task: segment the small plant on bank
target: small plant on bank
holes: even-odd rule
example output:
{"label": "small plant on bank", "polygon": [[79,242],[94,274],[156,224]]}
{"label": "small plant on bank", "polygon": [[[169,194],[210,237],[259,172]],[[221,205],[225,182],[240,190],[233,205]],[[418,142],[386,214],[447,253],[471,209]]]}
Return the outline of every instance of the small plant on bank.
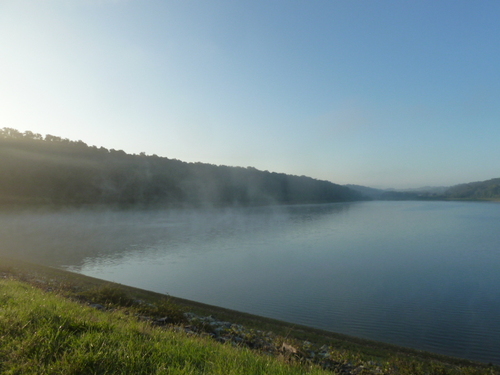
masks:
{"label": "small plant on bank", "polygon": [[116,308],[121,307],[130,307],[134,305],[134,300],[130,297],[123,291],[116,287],[108,285],[97,287],[83,292],[79,295],[89,302],[95,304],[101,304],[107,307],[112,307]]}
{"label": "small plant on bank", "polygon": [[106,308],[111,309],[127,308],[138,316],[142,316],[147,319],[158,322],[161,321],[170,324],[182,324],[188,322],[184,315],[184,310],[168,298],[163,298],[153,304],[134,298],[118,287],[110,285],[105,285],[88,290],[79,294],[79,297],[84,299],[88,304],[99,304]]}
{"label": "small plant on bank", "polygon": [[168,298],[163,298],[153,304],[152,304],[141,301],[136,301],[136,303],[133,307],[133,310],[137,312],[137,314],[144,315],[157,319],[164,319],[165,323],[172,324],[183,324],[189,322],[185,316],[185,311],[179,306],[173,302]]}

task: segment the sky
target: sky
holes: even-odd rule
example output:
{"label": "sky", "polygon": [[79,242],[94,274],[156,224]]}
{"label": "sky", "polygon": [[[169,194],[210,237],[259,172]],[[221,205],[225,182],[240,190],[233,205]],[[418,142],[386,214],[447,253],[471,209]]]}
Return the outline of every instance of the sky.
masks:
{"label": "sky", "polygon": [[500,177],[500,0],[425,0],[413,1],[363,0],[242,0],[238,1],[200,0],[0,0],[0,126],[54,135],[125,152],[153,154],[183,161],[247,167],[306,176],[338,183],[387,188],[445,186]]}

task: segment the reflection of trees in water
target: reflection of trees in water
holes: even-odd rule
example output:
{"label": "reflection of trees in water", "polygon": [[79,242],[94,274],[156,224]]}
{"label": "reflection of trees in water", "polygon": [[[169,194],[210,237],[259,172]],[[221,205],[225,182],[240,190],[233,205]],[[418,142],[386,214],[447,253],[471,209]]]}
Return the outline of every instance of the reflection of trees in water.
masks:
{"label": "reflection of trees in water", "polygon": [[62,266],[66,265],[81,266],[86,258],[107,257],[115,257],[130,250],[131,246],[139,244],[146,244],[149,238],[153,239],[156,231],[153,226],[143,225],[144,221],[141,216],[131,212],[89,212],[79,211],[74,212],[4,214],[0,216],[3,253],[30,261],[55,266]]}
{"label": "reflection of trees in water", "polygon": [[195,209],[104,211],[77,210],[73,211],[5,213],[0,213],[0,236],[2,240],[0,251],[4,255],[42,264],[59,267],[68,266],[78,270],[88,260],[118,260],[132,253],[146,257],[162,256],[166,253],[208,251],[215,249],[218,244],[227,241],[240,242],[253,240],[257,236],[285,236],[308,232],[310,225],[317,225],[318,221],[347,212],[352,204],[342,203],[338,204],[211,209],[201,210]]}

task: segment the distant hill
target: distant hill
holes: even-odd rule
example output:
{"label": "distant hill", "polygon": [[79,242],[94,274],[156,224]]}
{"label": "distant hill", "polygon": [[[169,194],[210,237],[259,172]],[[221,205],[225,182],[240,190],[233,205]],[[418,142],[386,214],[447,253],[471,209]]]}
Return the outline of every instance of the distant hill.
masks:
{"label": "distant hill", "polygon": [[445,191],[444,196],[451,199],[500,199],[500,178],[494,178],[489,180],[462,184],[456,185],[451,187]]}
{"label": "distant hill", "polygon": [[446,188],[440,187],[425,187],[413,189],[404,189],[400,190],[396,189],[379,189],[357,185],[344,185],[358,192],[368,198],[376,200],[422,200],[439,199]]}
{"label": "distant hill", "polygon": [[347,185],[343,185],[349,188],[358,192],[364,196],[371,199],[377,200],[381,198],[382,194],[384,194],[385,190],[368,187],[360,185],[348,184]]}
{"label": "distant hill", "polygon": [[358,192],[368,198],[376,200],[435,200],[458,199],[478,200],[491,199],[500,199],[500,178],[494,178],[489,180],[461,184],[449,187],[435,186],[437,187],[426,187],[398,190],[400,189],[378,189],[357,185],[344,185]]}
{"label": "distant hill", "polygon": [[425,187],[413,188],[403,189],[399,189],[396,191],[403,192],[408,192],[422,194],[433,194],[442,195],[448,188],[449,190],[449,186],[423,186]]}
{"label": "distant hill", "polygon": [[2,128],[0,132],[0,203],[75,205],[86,204],[163,206],[205,206],[252,205],[320,203],[362,200],[361,194],[344,186],[304,176],[297,176],[258,170],[254,168],[219,166],[203,163],[189,163],[164,157],[128,154],[123,151],[89,146],[81,141],[73,141],[50,135],[43,136],[29,131],[22,133],[12,128]]}

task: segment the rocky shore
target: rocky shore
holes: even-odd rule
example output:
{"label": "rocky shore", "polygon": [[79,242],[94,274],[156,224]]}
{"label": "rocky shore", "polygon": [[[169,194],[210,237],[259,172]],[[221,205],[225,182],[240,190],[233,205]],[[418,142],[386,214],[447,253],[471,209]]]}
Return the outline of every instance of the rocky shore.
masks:
{"label": "rocky shore", "polygon": [[321,334],[316,330],[305,327],[293,327],[285,323],[268,319],[197,303],[87,277],[51,268],[0,258],[0,278],[13,278],[30,284],[45,291],[59,294],[96,309],[111,312],[117,310],[160,329],[172,330],[195,336],[206,337],[225,345],[245,348],[286,361],[318,366],[337,374],[427,374],[474,375],[479,374],[500,375],[499,367],[402,348],[385,346],[381,343],[361,343],[352,338],[345,339],[326,332]]}
{"label": "rocky shore", "polygon": [[[175,331],[182,331],[189,335],[207,337],[223,344],[239,347],[244,347],[291,362],[297,362],[320,366],[324,369],[333,371],[337,374],[382,374],[379,364],[372,362],[364,364],[355,364],[344,361],[333,360],[331,348],[325,344],[321,346],[311,342],[284,338],[270,331],[263,331],[245,327],[244,325],[218,319],[212,315],[204,316],[189,312],[182,312],[182,319],[177,316],[165,316],[147,315],[135,313],[137,308],[146,307],[154,310],[156,306],[144,300],[123,298],[124,294],[116,289],[111,289],[118,294],[118,299],[132,301],[124,304],[135,308],[123,310],[127,314],[134,314],[137,319],[162,329],[171,329]],[[0,272],[0,278],[6,278],[13,277],[29,283],[48,292],[61,292],[61,285],[60,280],[45,277],[45,275],[35,272],[25,273],[17,269],[13,272]],[[111,312],[122,308],[119,303],[102,303],[102,299],[93,300],[87,292],[79,287],[71,286],[72,292],[72,298],[88,306],[98,310]],[[64,288],[68,288],[67,284]]]}
{"label": "rocky shore", "polygon": [[[201,316],[188,311],[183,314],[185,320],[181,325],[174,319],[167,316],[159,318],[136,314],[138,319],[149,323],[155,326],[184,332],[189,335],[208,337],[223,344],[227,344],[239,347],[244,347],[289,361],[297,361],[302,363],[319,365],[324,369],[333,371],[337,374],[382,374],[381,364],[373,362],[356,365],[352,363],[336,361],[332,357],[332,348],[326,345],[320,346],[308,341],[287,340],[271,332],[247,328],[243,325],[217,319],[213,316]],[[91,307],[101,310],[108,310],[105,306],[92,302],[88,302]],[[135,304],[148,304],[144,301],[135,300]]]}

